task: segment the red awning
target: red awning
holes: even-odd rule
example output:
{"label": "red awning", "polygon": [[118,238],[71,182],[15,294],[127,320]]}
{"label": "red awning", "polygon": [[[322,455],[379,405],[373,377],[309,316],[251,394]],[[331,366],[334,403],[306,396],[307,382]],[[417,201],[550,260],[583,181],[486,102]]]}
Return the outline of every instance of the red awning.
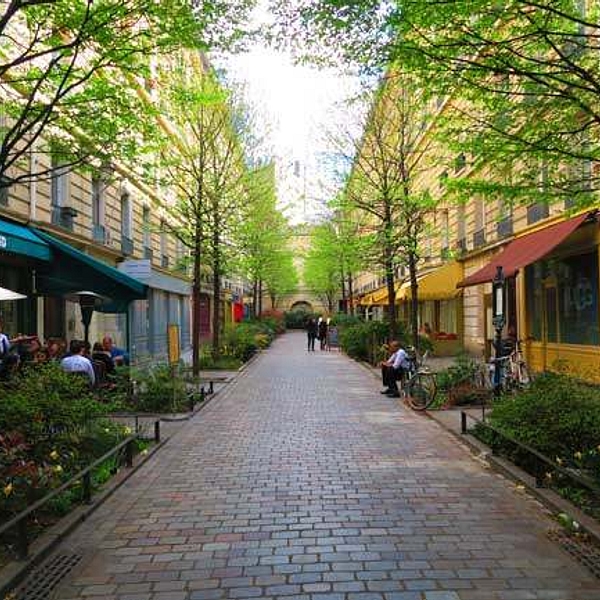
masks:
{"label": "red awning", "polygon": [[456,287],[465,287],[492,282],[497,272],[497,267],[501,266],[505,277],[514,277],[519,269],[535,262],[549,253],[572,233],[591,215],[596,213],[586,213],[515,239],[508,244],[503,250],[494,256],[490,262],[478,271],[469,276],[459,283]]}

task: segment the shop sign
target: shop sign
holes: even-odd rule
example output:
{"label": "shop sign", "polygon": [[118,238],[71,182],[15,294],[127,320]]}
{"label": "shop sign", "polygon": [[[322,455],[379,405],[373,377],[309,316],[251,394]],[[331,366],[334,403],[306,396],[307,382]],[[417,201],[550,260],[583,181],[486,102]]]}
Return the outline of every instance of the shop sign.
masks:
{"label": "shop sign", "polygon": [[7,239],[5,236],[1,235],[0,236],[0,248],[2,249],[6,249],[8,245]]}
{"label": "shop sign", "polygon": [[575,286],[571,286],[565,287],[565,295],[567,299],[567,304],[572,307],[577,312],[583,311],[593,306],[594,302],[594,293],[591,282],[588,278],[582,277],[577,282]]}

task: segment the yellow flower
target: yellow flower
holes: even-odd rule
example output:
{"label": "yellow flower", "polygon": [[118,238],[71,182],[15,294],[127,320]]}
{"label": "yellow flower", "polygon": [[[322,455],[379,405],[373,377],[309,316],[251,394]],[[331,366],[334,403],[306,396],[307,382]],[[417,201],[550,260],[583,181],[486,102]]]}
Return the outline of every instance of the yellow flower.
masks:
{"label": "yellow flower", "polygon": [[556,457],[556,462],[560,467],[563,463],[563,461],[560,457]]}
{"label": "yellow flower", "polygon": [[126,426],[124,427],[124,431],[126,435],[130,435],[132,433],[132,429],[130,427]]}
{"label": "yellow flower", "polygon": [[583,458],[583,454],[579,451],[574,453],[574,456],[576,460],[581,460]]}
{"label": "yellow flower", "polygon": [[110,429],[108,428],[104,428],[104,432],[106,433],[110,433]]}
{"label": "yellow flower", "polygon": [[11,482],[3,488],[3,492],[5,496],[6,497],[7,497],[13,493],[14,488]]}
{"label": "yellow flower", "polygon": [[53,468],[54,473],[59,474],[63,472],[63,467],[60,465],[55,465]]}
{"label": "yellow flower", "polygon": [[49,455],[52,460],[57,460],[59,457],[58,451],[54,450]]}
{"label": "yellow flower", "polygon": [[148,450],[147,449],[143,449],[140,453],[142,456],[146,456],[148,454]]}

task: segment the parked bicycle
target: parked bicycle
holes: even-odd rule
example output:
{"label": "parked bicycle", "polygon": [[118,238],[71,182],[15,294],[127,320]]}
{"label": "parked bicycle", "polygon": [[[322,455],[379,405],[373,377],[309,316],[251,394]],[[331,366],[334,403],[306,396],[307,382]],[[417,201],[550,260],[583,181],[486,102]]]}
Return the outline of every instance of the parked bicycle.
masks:
{"label": "parked bicycle", "polygon": [[435,375],[426,364],[429,352],[425,352],[421,358],[413,349],[409,353],[409,368],[401,384],[400,393],[408,402],[412,409],[417,410],[426,410],[434,401],[436,396],[437,388]]}
{"label": "parked bicycle", "polygon": [[517,340],[514,348],[508,355],[498,358],[492,359],[491,364],[493,368],[491,374],[492,382],[495,382],[494,371],[496,368],[500,368],[500,379],[499,383],[501,391],[510,392],[518,391],[527,387],[531,382],[531,376],[527,365],[523,357],[521,346],[521,341]]}

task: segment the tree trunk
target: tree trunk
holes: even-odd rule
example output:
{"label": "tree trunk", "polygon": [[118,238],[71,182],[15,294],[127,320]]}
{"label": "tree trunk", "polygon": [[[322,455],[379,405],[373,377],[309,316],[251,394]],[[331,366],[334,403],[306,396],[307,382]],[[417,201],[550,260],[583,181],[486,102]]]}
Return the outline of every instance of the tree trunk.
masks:
{"label": "tree trunk", "polygon": [[397,325],[395,299],[395,279],[394,275],[393,262],[391,257],[391,253],[387,250],[385,262],[386,280],[388,296],[388,319],[390,330],[390,339],[395,339],[397,332]]}
{"label": "tree trunk", "polygon": [[346,288],[345,277],[343,267],[341,270],[341,286],[342,300],[343,310],[344,314],[348,314],[348,299],[346,293]]}
{"label": "tree trunk", "polygon": [[192,299],[192,372],[194,377],[198,377],[200,372],[200,340],[201,336],[200,323],[200,305],[201,283],[201,229],[198,223],[195,230],[194,239],[193,274]]}
{"label": "tree trunk", "polygon": [[271,308],[274,312],[275,309],[276,311],[277,299],[276,295],[272,294],[270,294]]}
{"label": "tree trunk", "polygon": [[258,285],[258,313],[257,318],[259,318],[260,320],[263,310],[263,284],[262,280],[259,280]]}
{"label": "tree trunk", "polygon": [[213,234],[213,296],[214,300],[213,323],[212,350],[213,360],[217,360],[220,354],[221,306],[221,299],[220,295],[221,289],[221,276],[220,253],[220,240],[217,226]]}
{"label": "tree trunk", "polygon": [[354,309],[353,294],[353,278],[350,272],[347,279],[348,299],[348,309],[347,313],[349,313],[353,317],[355,313]]}
{"label": "tree trunk", "polygon": [[253,298],[252,315],[253,319],[257,319],[258,307],[258,280],[255,279],[253,283]]}
{"label": "tree trunk", "polygon": [[409,252],[408,257],[409,274],[411,289],[411,334],[414,348],[418,353],[419,347],[418,320],[418,292],[417,269],[417,261],[414,252]]}

